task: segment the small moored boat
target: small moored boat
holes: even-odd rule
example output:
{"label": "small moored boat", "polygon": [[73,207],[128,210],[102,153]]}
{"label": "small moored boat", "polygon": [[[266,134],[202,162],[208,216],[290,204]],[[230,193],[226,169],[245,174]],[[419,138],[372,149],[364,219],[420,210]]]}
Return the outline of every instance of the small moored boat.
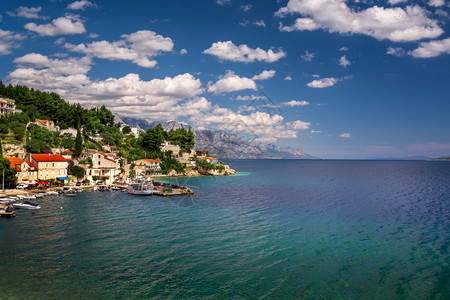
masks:
{"label": "small moored boat", "polygon": [[27,201],[22,202],[24,203],[15,203],[12,205],[16,208],[27,209],[33,210],[35,209],[39,209],[41,208],[38,204],[34,204],[34,203]]}
{"label": "small moored boat", "polygon": [[0,216],[3,217],[15,217],[16,215],[15,211],[13,210],[13,206],[9,203],[0,203]]}

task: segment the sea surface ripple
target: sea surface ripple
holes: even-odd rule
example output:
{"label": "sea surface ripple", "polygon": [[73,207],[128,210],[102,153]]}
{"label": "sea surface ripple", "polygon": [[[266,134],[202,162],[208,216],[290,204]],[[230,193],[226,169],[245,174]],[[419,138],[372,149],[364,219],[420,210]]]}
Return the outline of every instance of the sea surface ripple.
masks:
{"label": "sea surface ripple", "polygon": [[171,178],[170,182],[190,186],[196,193],[191,196],[167,198],[154,196],[139,197],[120,192],[82,192],[75,197],[53,196],[39,200],[42,209],[33,214],[22,209],[14,219],[0,219],[0,259],[2,266],[0,273],[1,299],[256,299],[450,299],[450,213],[450,162],[382,161],[312,161],[278,160],[238,160],[229,163],[240,172],[235,176],[221,177]]}

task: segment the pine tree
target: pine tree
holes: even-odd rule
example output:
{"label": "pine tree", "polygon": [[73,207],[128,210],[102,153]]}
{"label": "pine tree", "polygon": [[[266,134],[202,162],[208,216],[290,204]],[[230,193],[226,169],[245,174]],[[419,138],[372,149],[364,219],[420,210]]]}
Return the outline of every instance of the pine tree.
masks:
{"label": "pine tree", "polygon": [[80,129],[78,126],[77,133],[75,141],[75,149],[74,153],[75,157],[79,157],[82,153],[82,143],[83,145],[82,138]]}

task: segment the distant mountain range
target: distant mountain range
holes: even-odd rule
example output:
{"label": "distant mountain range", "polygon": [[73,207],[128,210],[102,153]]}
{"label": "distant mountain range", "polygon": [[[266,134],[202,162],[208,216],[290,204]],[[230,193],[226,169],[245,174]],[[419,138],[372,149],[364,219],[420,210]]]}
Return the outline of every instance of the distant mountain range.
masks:
{"label": "distant mountain range", "polygon": [[231,159],[317,159],[301,150],[284,147],[252,141],[224,131],[200,130],[191,127],[190,125],[176,121],[160,122],[151,121],[129,117],[121,117],[116,114],[116,121],[129,126],[138,128],[144,131],[157,125],[161,124],[165,131],[175,130],[179,128],[191,129],[194,133],[195,144],[197,149],[205,149],[209,151],[210,155],[218,158],[222,160]]}

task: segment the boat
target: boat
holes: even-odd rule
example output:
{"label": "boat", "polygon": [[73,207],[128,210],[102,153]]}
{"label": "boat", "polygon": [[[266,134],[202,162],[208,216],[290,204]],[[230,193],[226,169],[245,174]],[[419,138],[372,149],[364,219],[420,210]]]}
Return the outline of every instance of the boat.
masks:
{"label": "boat", "polygon": [[96,190],[101,191],[108,191],[107,187],[105,186],[98,186],[98,189]]}
{"label": "boat", "polygon": [[137,179],[128,184],[126,189],[129,194],[138,195],[152,195],[153,193],[153,183],[151,180],[145,179]]}
{"label": "boat", "polygon": [[22,202],[24,203],[15,203],[12,205],[16,208],[26,209],[30,209],[35,210],[33,209],[38,209],[42,208],[37,204],[34,204],[34,203],[27,201]]}
{"label": "boat", "polygon": [[56,191],[47,191],[46,194],[51,195],[58,195],[60,194]]}
{"label": "boat", "polygon": [[13,206],[9,203],[0,203],[0,216],[3,217],[15,217],[16,215],[15,211],[13,210]]}
{"label": "boat", "polygon": [[0,203],[6,203],[8,204],[13,202],[17,200],[13,199],[7,198],[0,198]]}

